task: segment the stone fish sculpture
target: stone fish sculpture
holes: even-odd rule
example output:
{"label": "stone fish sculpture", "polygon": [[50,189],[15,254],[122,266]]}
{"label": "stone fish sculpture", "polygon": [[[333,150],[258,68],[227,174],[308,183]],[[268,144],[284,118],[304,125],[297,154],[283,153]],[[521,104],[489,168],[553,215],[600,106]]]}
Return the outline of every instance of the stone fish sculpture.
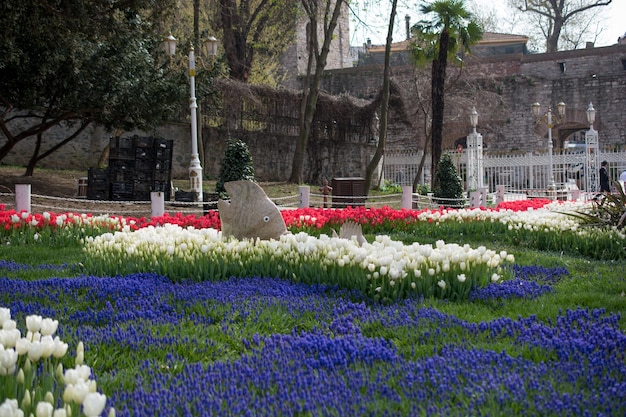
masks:
{"label": "stone fish sculpture", "polygon": [[227,182],[223,185],[230,197],[230,202],[219,199],[217,204],[221,223],[222,234],[226,237],[232,236],[239,240],[247,239],[278,240],[282,234],[288,233],[284,220],[278,208],[267,196],[263,190],[257,183],[246,180]]}

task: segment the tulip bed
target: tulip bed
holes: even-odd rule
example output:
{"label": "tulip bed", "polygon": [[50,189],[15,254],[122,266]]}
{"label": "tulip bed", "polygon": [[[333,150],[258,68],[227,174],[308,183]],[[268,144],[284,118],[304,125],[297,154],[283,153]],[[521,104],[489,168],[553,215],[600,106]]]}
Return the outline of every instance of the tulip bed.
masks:
{"label": "tulip bed", "polygon": [[[321,250],[317,245],[338,245],[326,236],[348,218],[360,222],[372,245],[383,249],[367,262],[366,280],[386,283],[364,288],[341,280],[346,270],[362,268],[352,265],[347,250],[374,250],[341,241],[336,255],[314,254],[318,266],[331,257],[324,279],[319,269],[295,269],[307,260],[303,255],[279,270],[269,253],[253,256],[270,257],[265,270],[232,269],[213,280],[192,269],[177,271],[185,256],[159,270],[156,263],[142,270],[128,255],[142,250],[118,242],[144,241],[157,228],[180,240],[169,250],[164,236],[157,236],[168,255],[185,254],[201,232],[218,236],[219,218],[180,216],[144,219],[45,213],[40,215],[0,212],[2,255],[18,248],[29,251],[32,262],[0,261],[0,336],[0,416],[21,416],[25,392],[30,391],[26,416],[101,415],[136,416],[189,415],[305,416],[310,415],[486,415],[544,415],[626,415],[626,325],[620,314],[624,307],[623,257],[606,258],[625,243],[617,230],[586,230],[564,213],[580,206],[534,201],[495,209],[418,211],[345,209],[285,211],[284,215],[294,240],[268,250],[294,254],[299,244],[308,255]],[[418,270],[432,278],[427,287],[415,292],[403,273],[416,267],[381,271],[383,254],[395,248],[405,257],[411,247],[427,259],[439,249],[458,253],[481,251],[500,261],[461,270],[461,259]],[[37,357],[34,340],[61,347],[59,356]],[[220,242],[221,251],[243,253],[257,251],[243,242]],[[76,250],[68,262],[51,264],[50,250]],[[58,319],[58,330],[42,329],[42,316]],[[7,333],[19,328],[27,330],[12,347]],[[111,248],[104,249],[98,242],[116,242],[124,248],[114,256]],[[540,260],[540,264],[513,264],[508,252],[515,253],[517,262]],[[463,284],[467,292],[456,298],[452,294]],[[31,381],[22,385],[20,371]],[[598,250],[602,242],[610,242],[608,248]],[[392,292],[399,287],[406,288],[401,295]],[[64,352],[77,352],[74,359]],[[499,263],[509,257],[509,266]]]}

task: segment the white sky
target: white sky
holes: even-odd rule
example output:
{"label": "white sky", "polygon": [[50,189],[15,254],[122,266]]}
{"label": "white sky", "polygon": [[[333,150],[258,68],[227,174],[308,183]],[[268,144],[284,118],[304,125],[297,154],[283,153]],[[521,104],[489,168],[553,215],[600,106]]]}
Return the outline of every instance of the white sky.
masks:
{"label": "white sky", "polygon": [[[361,19],[367,22],[369,27],[365,27],[351,22],[351,44],[355,46],[361,46],[369,37],[373,44],[385,44],[389,14],[390,0],[358,0],[359,5],[353,6],[361,16]],[[610,5],[601,8],[601,17],[604,30],[596,41],[595,46],[608,46],[617,43],[617,38],[626,34],[626,0],[613,0]],[[405,18],[407,14],[411,17],[410,24],[416,23],[420,18],[417,11],[420,0],[399,0],[396,21],[394,27],[394,41],[400,41],[406,38]],[[466,0],[468,5],[473,4],[477,7],[495,11],[498,16],[505,17],[507,12],[506,0]],[[510,23],[506,23],[503,18],[503,26],[497,30],[502,32],[524,34],[519,30],[512,29]],[[363,6],[368,3],[376,3],[375,7]]]}

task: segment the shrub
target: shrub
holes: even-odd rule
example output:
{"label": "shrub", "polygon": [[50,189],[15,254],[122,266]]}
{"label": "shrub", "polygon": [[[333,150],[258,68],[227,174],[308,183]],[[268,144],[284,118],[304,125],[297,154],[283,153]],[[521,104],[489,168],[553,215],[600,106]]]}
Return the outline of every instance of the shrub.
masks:
{"label": "shrub", "polygon": [[230,181],[245,180],[254,181],[254,169],[251,155],[246,143],[240,140],[230,140],[226,149],[220,170],[219,178],[217,182],[215,191],[221,195],[225,195],[226,191],[223,184]]}
{"label": "shrub", "polygon": [[443,154],[438,165],[436,175],[436,186],[434,190],[434,197],[436,197],[439,205],[440,204],[447,207],[463,207],[464,203],[463,188],[462,181],[449,154]]}

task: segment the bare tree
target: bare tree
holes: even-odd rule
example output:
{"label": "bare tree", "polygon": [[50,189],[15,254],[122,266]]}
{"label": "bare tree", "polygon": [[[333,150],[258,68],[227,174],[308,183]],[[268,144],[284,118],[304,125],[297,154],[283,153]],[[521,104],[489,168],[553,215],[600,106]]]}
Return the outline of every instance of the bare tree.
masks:
{"label": "bare tree", "polygon": [[386,138],[386,134],[389,109],[390,83],[390,54],[393,37],[394,24],[397,4],[397,0],[392,0],[392,6],[390,14],[388,32],[386,42],[383,76],[383,86],[381,107],[380,114],[379,139],[376,152],[366,168],[365,187],[366,192],[370,191],[373,174],[384,153]]}
{"label": "bare tree", "polygon": [[[612,3],[612,0],[509,0],[509,4],[516,9],[529,15],[530,22],[541,31],[546,47],[546,52],[550,53],[558,51],[560,41],[567,43],[569,47],[579,45],[584,31],[591,31],[595,29],[591,23],[594,15],[592,10]],[[599,34],[597,26],[595,35]]]}
{"label": "bare tree", "polygon": [[[333,35],[342,9],[346,5],[346,0],[300,0],[308,21],[307,41],[308,53],[307,69],[303,81],[302,101],[300,114],[299,135],[296,145],[289,182],[294,183],[301,183],[303,178],[304,159],[319,94],[320,86]],[[318,41],[322,40],[321,49]]]}
{"label": "bare tree", "polygon": [[223,43],[227,62],[230,69],[230,77],[245,82],[249,79],[253,64],[256,60],[256,54],[260,51],[267,53],[281,52],[293,37],[293,22],[296,16],[297,8],[297,3],[290,0],[217,0],[217,8],[214,19],[222,30]]}

